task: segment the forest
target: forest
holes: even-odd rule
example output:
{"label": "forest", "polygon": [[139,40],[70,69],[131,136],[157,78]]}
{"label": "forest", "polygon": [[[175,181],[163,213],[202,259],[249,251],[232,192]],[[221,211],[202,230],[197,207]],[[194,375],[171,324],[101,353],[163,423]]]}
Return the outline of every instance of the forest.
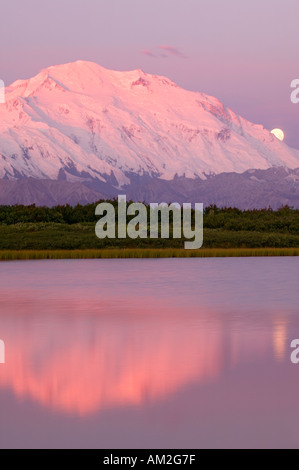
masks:
{"label": "forest", "polygon": [[[7,206],[0,206],[0,250],[56,250],[63,249],[71,250],[78,249],[129,248],[183,248],[184,238],[174,240],[171,236],[171,217],[170,221],[170,238],[147,239],[117,239],[98,239],[95,234],[95,225],[99,218],[95,214],[95,208],[99,202],[86,205],[63,205],[52,207],[40,207],[33,205],[25,206],[21,205]],[[286,206],[276,210],[269,208],[243,211],[236,208],[220,208],[213,205],[204,208],[203,227],[204,227],[203,248],[299,248],[299,210]],[[107,201],[114,205],[117,219],[117,199]],[[128,223],[132,216],[127,216]],[[150,210],[149,205],[146,210]]]}

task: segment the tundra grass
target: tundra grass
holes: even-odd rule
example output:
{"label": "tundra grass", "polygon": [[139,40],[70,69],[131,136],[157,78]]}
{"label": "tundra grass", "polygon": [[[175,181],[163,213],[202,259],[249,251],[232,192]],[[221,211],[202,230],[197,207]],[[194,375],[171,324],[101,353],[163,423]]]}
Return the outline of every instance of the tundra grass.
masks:
{"label": "tundra grass", "polygon": [[93,258],[147,258],[186,257],[253,256],[297,256],[299,252],[299,233],[289,233],[285,231],[267,231],[235,230],[204,228],[203,248],[196,250],[184,250],[184,240],[180,239],[122,239],[98,239],[95,234],[95,227],[93,223],[81,223],[73,224],[40,222],[34,223],[0,224],[0,260],[35,259]]}
{"label": "tundra grass", "polygon": [[[134,240],[128,238],[124,239],[98,239],[95,234],[95,225],[91,223],[65,224],[54,223],[20,223],[10,225],[0,224],[0,250],[76,250],[93,249],[97,250],[113,248],[148,249],[175,249],[184,248],[184,239],[152,239],[148,238],[144,239],[138,238]],[[299,247],[299,233],[294,233],[274,231],[253,231],[204,228],[203,248],[294,248]]]}
{"label": "tundra grass", "polygon": [[0,250],[0,261],[19,260],[63,259],[97,259],[120,258],[186,258],[197,257],[201,258],[210,257],[234,257],[287,256],[299,256],[299,248],[269,248],[203,248],[196,250],[188,250],[177,248],[114,248],[92,249],[56,250]]}

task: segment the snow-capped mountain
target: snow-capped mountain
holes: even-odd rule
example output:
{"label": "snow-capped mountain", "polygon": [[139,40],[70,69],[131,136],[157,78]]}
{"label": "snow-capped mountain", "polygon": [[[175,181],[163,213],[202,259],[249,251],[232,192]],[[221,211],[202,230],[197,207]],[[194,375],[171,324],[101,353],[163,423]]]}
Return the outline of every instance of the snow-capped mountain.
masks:
{"label": "snow-capped mountain", "polygon": [[265,169],[282,166],[291,169],[299,167],[299,151],[290,148],[262,126],[254,124],[239,116],[219,102],[216,98],[197,92],[186,91],[165,77],[147,74],[140,70],[126,72],[110,71],[92,62],[78,61],[73,63],[46,68],[32,79],[16,81],[5,90],[5,103],[0,105],[0,179],[11,179],[29,177],[43,179],[107,183],[116,188],[129,185],[137,177],[148,177],[171,181],[176,177],[197,178],[204,180],[209,176],[227,172],[242,173],[250,169]]}

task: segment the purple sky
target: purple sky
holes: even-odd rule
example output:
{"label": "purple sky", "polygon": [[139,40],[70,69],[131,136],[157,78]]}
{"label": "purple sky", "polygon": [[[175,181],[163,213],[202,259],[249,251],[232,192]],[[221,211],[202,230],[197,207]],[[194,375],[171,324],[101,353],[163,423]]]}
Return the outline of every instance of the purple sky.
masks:
{"label": "purple sky", "polygon": [[0,77],[7,85],[18,78],[28,78],[48,66],[80,59],[95,61],[105,67],[120,70],[142,68],[145,72],[166,75],[182,87],[214,95],[226,105],[253,122],[263,124],[266,128],[281,127],[286,135],[286,143],[299,149],[299,106],[290,102],[290,83],[295,78],[299,78],[299,25],[299,0],[91,0],[11,0],[1,5],[0,55],[1,59]]}

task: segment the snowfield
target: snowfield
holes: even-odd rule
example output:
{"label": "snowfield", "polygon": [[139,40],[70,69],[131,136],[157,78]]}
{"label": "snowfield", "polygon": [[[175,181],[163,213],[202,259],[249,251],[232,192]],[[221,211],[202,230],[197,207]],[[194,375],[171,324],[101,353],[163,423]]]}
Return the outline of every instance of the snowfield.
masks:
{"label": "snowfield", "polygon": [[228,172],[241,173],[250,169],[265,169],[282,166],[291,169],[299,167],[299,151],[290,148],[262,126],[251,123],[224,106],[215,98],[201,93],[186,91],[165,77],[147,74],[140,70],[124,72],[108,70],[94,63],[82,61],[50,67],[28,80],[18,80],[5,89],[6,102],[0,105],[0,178],[11,179],[28,177],[76,182],[84,182],[92,179],[110,183],[115,187],[126,185],[137,175],[171,180],[175,177],[200,178],[205,180],[207,176]]}

